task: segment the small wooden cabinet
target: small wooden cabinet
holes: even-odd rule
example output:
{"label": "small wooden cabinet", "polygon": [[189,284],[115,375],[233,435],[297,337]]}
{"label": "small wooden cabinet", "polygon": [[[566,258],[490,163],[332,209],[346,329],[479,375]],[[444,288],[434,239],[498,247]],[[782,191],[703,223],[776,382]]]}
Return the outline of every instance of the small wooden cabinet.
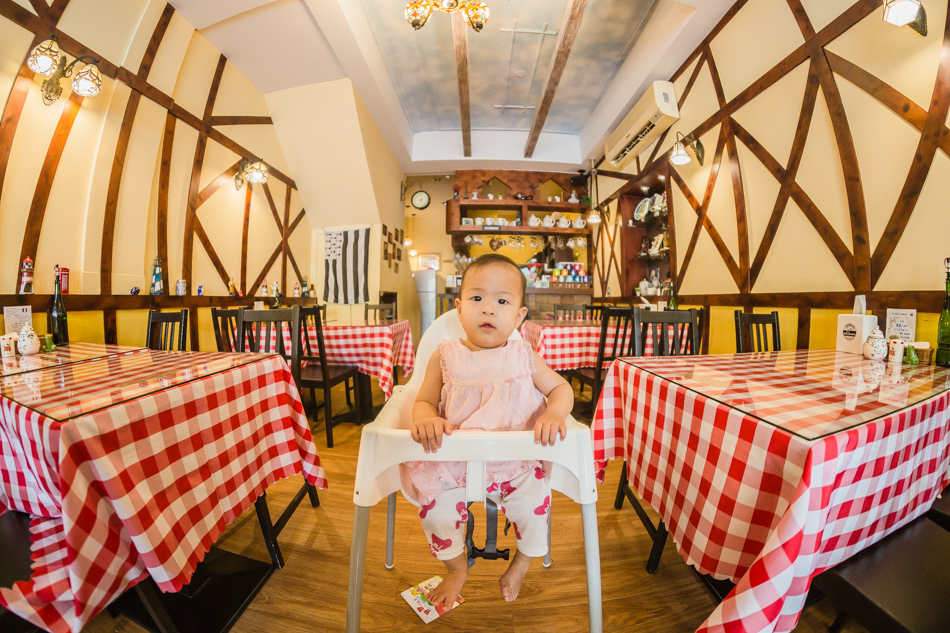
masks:
{"label": "small wooden cabinet", "polygon": [[649,278],[651,270],[658,269],[660,281],[670,278],[671,273],[669,248],[656,255],[643,254],[643,244],[646,239],[647,249],[656,236],[669,231],[669,213],[657,217],[650,213],[642,221],[634,220],[634,211],[641,201],[658,193],[663,193],[663,188],[654,187],[639,195],[624,195],[620,197],[619,206],[622,226],[620,230],[622,234],[623,271],[622,288],[623,296],[634,296],[641,281]]}

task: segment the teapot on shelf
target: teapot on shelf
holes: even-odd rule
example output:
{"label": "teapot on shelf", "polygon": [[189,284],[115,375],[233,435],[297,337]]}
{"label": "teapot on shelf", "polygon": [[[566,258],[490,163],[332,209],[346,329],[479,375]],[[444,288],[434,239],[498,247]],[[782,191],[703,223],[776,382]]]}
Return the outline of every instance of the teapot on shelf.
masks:
{"label": "teapot on shelf", "polygon": [[558,221],[558,228],[570,228],[572,224],[570,219],[566,217],[562,216]]}
{"label": "teapot on shelf", "polygon": [[551,215],[546,215],[542,221],[542,226],[549,228],[554,228],[556,224],[555,218]]}
{"label": "teapot on shelf", "polygon": [[542,220],[537,217],[536,215],[532,214],[528,220],[528,225],[532,227],[537,227],[542,224]]}
{"label": "teapot on shelf", "polygon": [[582,229],[586,227],[587,223],[585,219],[581,217],[577,217],[573,222],[573,228],[578,229]]}

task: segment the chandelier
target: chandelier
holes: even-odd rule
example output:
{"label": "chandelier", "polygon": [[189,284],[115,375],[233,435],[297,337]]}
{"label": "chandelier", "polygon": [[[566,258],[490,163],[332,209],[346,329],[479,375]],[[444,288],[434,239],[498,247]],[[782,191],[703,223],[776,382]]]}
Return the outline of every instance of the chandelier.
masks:
{"label": "chandelier", "polygon": [[433,10],[437,10],[447,13],[463,12],[471,28],[477,32],[481,31],[489,17],[489,10],[486,4],[478,0],[410,0],[405,9],[405,15],[407,22],[417,30],[422,28],[428,20]]}

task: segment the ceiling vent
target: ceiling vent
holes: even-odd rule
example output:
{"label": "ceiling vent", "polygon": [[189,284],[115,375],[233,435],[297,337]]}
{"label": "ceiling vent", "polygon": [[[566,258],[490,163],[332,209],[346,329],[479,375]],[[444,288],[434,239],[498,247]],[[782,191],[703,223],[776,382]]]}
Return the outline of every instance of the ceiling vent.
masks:
{"label": "ceiling vent", "polygon": [[606,143],[605,156],[610,165],[621,170],[653,142],[679,118],[679,111],[672,82],[658,80],[653,83],[627,115],[619,126],[609,137]]}

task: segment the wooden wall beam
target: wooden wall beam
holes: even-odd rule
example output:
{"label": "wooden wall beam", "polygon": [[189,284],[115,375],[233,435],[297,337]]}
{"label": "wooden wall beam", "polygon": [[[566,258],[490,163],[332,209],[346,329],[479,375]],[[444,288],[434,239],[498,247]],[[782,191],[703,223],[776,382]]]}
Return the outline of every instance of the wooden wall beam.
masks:
{"label": "wooden wall beam", "polygon": [[161,158],[159,178],[159,188],[157,200],[157,247],[158,255],[162,263],[162,274],[163,288],[170,289],[169,281],[168,228],[168,202],[172,153],[177,119],[167,112],[161,151]]}
{"label": "wooden wall beam", "polygon": [[810,342],[811,309],[803,307],[798,309],[797,324],[796,349],[807,349]]}
{"label": "wooden wall beam", "polygon": [[269,125],[274,123],[270,116],[234,115],[228,116],[211,116],[208,123],[212,126],[243,125]]}
{"label": "wooden wall beam", "polygon": [[114,309],[105,309],[103,312],[103,320],[104,340],[106,344],[118,345],[117,336],[117,311]]}
{"label": "wooden wall beam", "polygon": [[561,79],[578,32],[589,0],[568,0],[564,23],[560,29],[550,69],[546,78],[539,106],[536,110],[525,149],[525,158],[531,158],[535,149]]}
{"label": "wooden wall beam", "polygon": [[247,259],[249,239],[249,229],[251,205],[253,192],[253,188],[250,185],[246,186],[242,234],[242,239],[241,262],[239,283],[238,287],[242,294],[247,294]]}
{"label": "wooden wall beam", "polygon": [[471,131],[471,114],[468,55],[467,27],[462,12],[455,12],[451,16],[452,31],[456,66],[457,81],[459,100],[461,130],[463,142],[463,154],[466,158],[472,155]]}
{"label": "wooden wall beam", "polygon": [[[249,296],[244,297],[220,295],[216,296],[203,296],[149,295],[145,294],[135,295],[89,295],[72,294],[62,296],[68,312],[102,311],[107,310],[179,310],[183,308],[234,307],[241,306],[248,307],[252,305],[253,298]],[[54,296],[47,294],[21,295],[15,294],[0,295],[3,305],[32,306],[34,313],[49,312]],[[308,305],[313,303],[313,299],[303,298],[295,299],[291,297],[285,302],[291,305]],[[939,301],[942,303],[943,292]],[[903,304],[908,304],[904,299]]]}
{"label": "wooden wall beam", "polygon": [[290,221],[290,215],[291,195],[292,191],[288,186],[285,193],[284,214],[282,226],[281,247],[281,288],[285,295],[288,294],[287,279],[287,269],[289,246],[288,240],[290,235],[289,227]]}

